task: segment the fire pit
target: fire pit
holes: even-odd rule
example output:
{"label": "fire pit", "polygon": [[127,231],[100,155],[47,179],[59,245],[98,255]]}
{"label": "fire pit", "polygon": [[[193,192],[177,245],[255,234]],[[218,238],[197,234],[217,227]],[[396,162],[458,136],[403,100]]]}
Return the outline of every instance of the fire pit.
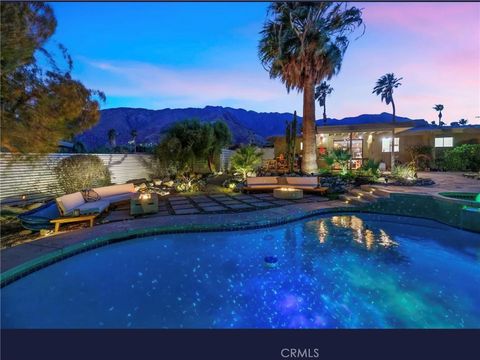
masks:
{"label": "fire pit", "polygon": [[302,189],[298,189],[286,187],[281,187],[283,188],[278,188],[273,190],[273,195],[275,198],[282,199],[289,199],[287,200],[295,199],[299,199],[303,198],[303,191]]}

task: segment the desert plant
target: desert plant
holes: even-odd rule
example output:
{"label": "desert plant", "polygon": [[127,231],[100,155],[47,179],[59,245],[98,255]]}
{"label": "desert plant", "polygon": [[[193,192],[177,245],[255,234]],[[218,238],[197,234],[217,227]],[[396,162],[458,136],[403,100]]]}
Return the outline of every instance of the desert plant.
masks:
{"label": "desert plant", "polygon": [[202,191],[205,187],[206,183],[205,182],[200,174],[182,174],[177,176],[176,183],[175,187],[178,192],[191,192]]}
{"label": "desert plant", "polygon": [[423,169],[428,168],[432,158],[432,153],[433,147],[426,145],[413,145],[415,146],[410,146],[407,150],[411,158],[411,160],[415,165],[416,169]]}
{"label": "desert plant", "polygon": [[249,174],[255,170],[261,163],[263,153],[257,150],[257,148],[251,145],[250,145],[239,148],[233,155],[230,160],[231,161],[231,165],[235,172],[241,174],[242,178],[245,180]]}
{"label": "desert plant", "polygon": [[351,154],[347,151],[342,149],[334,149],[334,150],[330,152],[326,155],[325,154],[324,159],[328,165],[332,167],[336,164],[338,164],[339,165],[341,169],[340,174],[345,176],[348,172],[348,165],[351,158]]}
{"label": "desert plant", "polygon": [[62,159],[54,168],[54,172],[56,176],[60,189],[67,194],[94,187],[105,186],[111,184],[110,172],[108,168],[98,156],[94,155],[75,155]]}
{"label": "desert plant", "polygon": [[416,178],[417,174],[415,166],[413,162],[406,164],[399,164],[393,169],[391,173],[392,177],[402,180],[412,180]]}
{"label": "desert plant", "polygon": [[214,137],[210,142],[210,146],[207,152],[207,157],[208,165],[210,172],[214,172],[214,161],[217,156],[219,156],[223,148],[225,148],[231,144],[232,140],[232,135],[230,130],[227,124],[223,121],[217,121],[212,124],[208,124],[204,125],[212,128],[211,132],[207,133]]}
{"label": "desert plant", "polygon": [[286,126],[286,142],[287,146],[286,157],[289,168],[289,172],[292,173],[294,172],[294,165],[296,145],[297,135],[297,115],[295,110],[294,112],[294,116],[292,121],[290,123],[287,119]]}
{"label": "desert plant", "polygon": [[378,178],[380,174],[379,168],[380,162],[378,162],[373,159],[369,159],[365,161],[362,164],[361,168],[357,171],[357,175],[372,178],[372,180],[374,180]]}
{"label": "desert plant", "polygon": [[155,150],[155,157],[166,167],[176,168],[177,174],[193,173],[193,168],[196,161],[207,161],[208,152],[212,145],[213,139],[213,128],[202,124],[198,119],[187,119],[176,123],[168,129],[162,140],[157,146]]}
{"label": "desert plant", "polygon": [[446,170],[455,171],[480,171],[480,144],[463,144],[447,150],[445,151],[443,161],[443,165]]}
{"label": "desert plant", "polygon": [[[378,79],[372,93],[381,96],[381,101],[385,101],[386,105],[392,104],[392,123],[396,123],[396,109],[394,100],[393,95],[394,89],[399,87],[401,85],[400,81],[403,78],[396,78],[394,73],[387,73]],[[393,172],[395,165],[394,149],[395,137],[395,129],[396,128],[392,127],[391,148],[391,168]]]}
{"label": "desert plant", "polygon": [[438,121],[440,126],[442,126],[442,124],[444,124],[441,119],[442,119],[442,111],[444,110],[444,106],[441,104],[436,104],[433,108],[434,110],[438,112]]}
{"label": "desert plant", "polygon": [[303,93],[303,110],[302,131],[304,144],[302,162],[302,170],[307,173],[317,172],[317,154],[315,124],[315,108],[314,87],[325,79],[329,79],[340,71],[342,60],[349,43],[348,34],[353,32],[358,27],[362,25],[362,13],[360,9],[355,7],[350,7],[345,3],[323,2],[274,2],[269,6],[268,17],[262,29],[259,47],[259,54],[262,65],[269,73],[271,78],[279,78],[286,85],[287,91],[295,89]]}
{"label": "desert plant", "polygon": [[315,98],[319,103],[320,107],[324,106],[323,107],[323,121],[325,124],[327,119],[326,110],[326,101],[327,95],[331,94],[333,92],[333,88],[325,81],[324,80],[321,84],[316,86],[315,91]]}

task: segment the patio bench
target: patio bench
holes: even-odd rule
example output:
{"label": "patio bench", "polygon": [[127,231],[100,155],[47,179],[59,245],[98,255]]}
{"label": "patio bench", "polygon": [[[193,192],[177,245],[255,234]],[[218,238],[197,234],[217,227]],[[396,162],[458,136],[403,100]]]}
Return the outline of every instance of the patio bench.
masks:
{"label": "patio bench", "polygon": [[75,217],[64,217],[55,219],[50,221],[51,223],[55,224],[55,228],[54,232],[57,233],[59,230],[61,224],[79,222],[89,221],[89,226],[93,228],[94,220],[98,215],[99,214],[94,214],[92,215],[87,215]]}
{"label": "patio bench", "polygon": [[247,178],[247,185],[242,189],[246,192],[257,191],[268,191],[283,187],[284,188],[291,188],[302,189],[303,191],[317,193],[321,194],[325,193],[329,189],[326,187],[322,187],[318,186],[318,177],[314,176],[307,177],[251,177]]}

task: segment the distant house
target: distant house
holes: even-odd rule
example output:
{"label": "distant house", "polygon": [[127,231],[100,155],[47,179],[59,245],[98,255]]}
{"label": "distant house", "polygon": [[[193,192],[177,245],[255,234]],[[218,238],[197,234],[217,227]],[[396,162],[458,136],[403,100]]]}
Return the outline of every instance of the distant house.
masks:
{"label": "distant house", "polygon": [[[446,149],[458,145],[468,143],[480,143],[480,125],[452,126],[441,126],[428,124],[425,120],[413,120],[399,117],[394,125],[391,121],[391,114],[383,113],[379,115],[363,115],[358,117],[339,120],[318,121],[316,128],[316,141],[318,152],[319,166],[324,167],[320,156],[334,149],[341,148],[350,152],[352,156],[351,169],[358,169],[366,159],[385,162],[387,168],[390,168],[390,159],[392,127],[395,131],[394,148],[396,161],[407,164],[410,160],[409,148],[420,145],[432,146],[432,158],[439,156]],[[271,137],[275,147],[275,157],[285,151],[285,138],[281,136]],[[301,137],[299,139],[297,151],[301,151],[302,146]]]}

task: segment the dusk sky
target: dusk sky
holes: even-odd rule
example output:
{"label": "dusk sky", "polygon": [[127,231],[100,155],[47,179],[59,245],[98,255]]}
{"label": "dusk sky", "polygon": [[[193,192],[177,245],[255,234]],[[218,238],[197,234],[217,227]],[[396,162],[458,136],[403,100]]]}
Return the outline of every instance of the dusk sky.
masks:
{"label": "dusk sky", "polygon": [[[51,3],[59,23],[53,39],[64,44],[74,59],[74,76],[91,88],[103,90],[108,98],[103,108],[120,107],[140,107],[152,109],[194,107],[217,105],[269,112],[302,112],[302,96],[294,92],[288,94],[280,80],[271,80],[258,59],[257,46],[268,3]],[[376,80],[386,72],[394,72],[397,77],[403,77],[402,86],[397,89],[395,95],[398,115],[432,121],[438,118],[433,106],[440,103],[445,106],[443,121],[449,123],[466,117],[470,123],[480,123],[480,85],[480,3],[349,3],[364,9],[365,34],[357,40],[353,40],[360,32],[353,36],[340,73],[330,81],[335,90],[327,101],[327,116],[338,118],[391,111],[391,107],[380,102],[380,98],[371,93]],[[316,117],[321,118],[321,110],[317,105]]]}

